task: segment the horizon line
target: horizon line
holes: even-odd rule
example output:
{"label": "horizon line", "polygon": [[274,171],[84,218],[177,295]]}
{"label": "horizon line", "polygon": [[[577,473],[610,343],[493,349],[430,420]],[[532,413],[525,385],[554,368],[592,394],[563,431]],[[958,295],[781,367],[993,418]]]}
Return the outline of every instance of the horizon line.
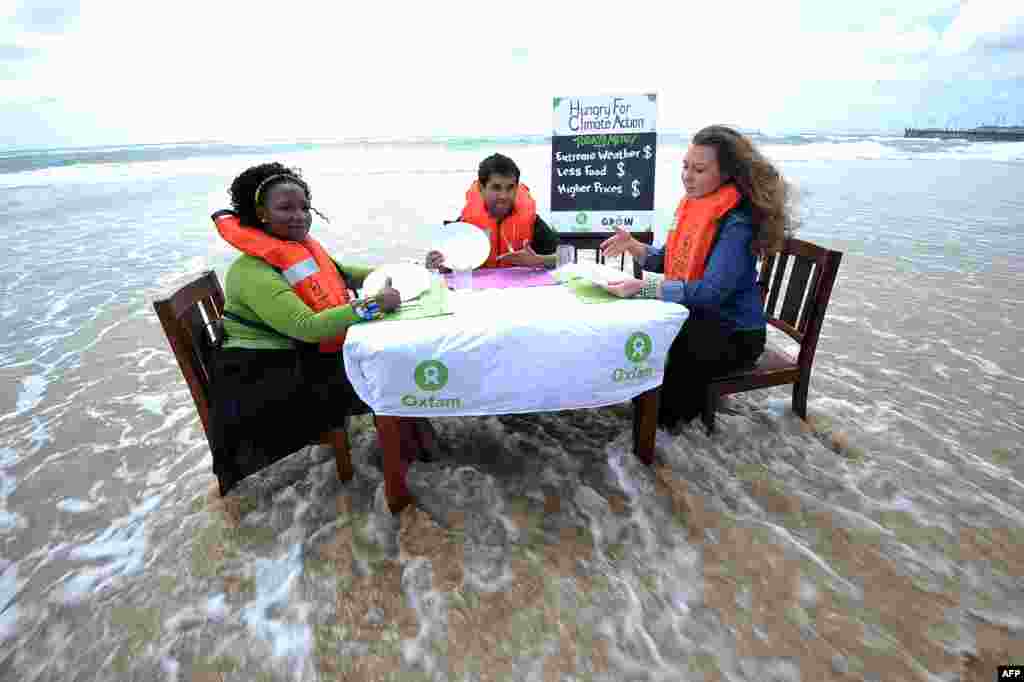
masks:
{"label": "horizon line", "polygon": [[[287,138],[279,137],[254,140],[204,139],[113,143],[84,145],[32,145],[28,146],[0,145],[0,153],[9,154],[21,152],[29,153],[51,151],[83,151],[125,148],[156,147],[180,147],[192,145],[257,146],[280,144],[340,144],[379,143],[410,141],[438,141],[540,138],[550,139],[551,132],[524,132],[462,135],[440,134],[414,134],[394,136],[374,135],[332,138],[328,137]],[[779,137],[809,134],[892,134],[901,137],[906,127],[897,129],[875,128],[851,128],[839,129],[805,128],[765,132],[742,126],[733,126],[746,134],[770,137]],[[658,134],[679,135],[694,132],[695,128],[667,128],[658,130]]]}

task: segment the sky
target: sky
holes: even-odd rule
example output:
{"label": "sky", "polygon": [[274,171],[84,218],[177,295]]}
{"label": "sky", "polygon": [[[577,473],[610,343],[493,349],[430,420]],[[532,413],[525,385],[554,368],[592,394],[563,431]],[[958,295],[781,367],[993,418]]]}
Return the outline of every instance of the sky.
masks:
{"label": "sky", "polygon": [[187,0],[163,3],[98,0],[0,0],[0,147],[75,146],[214,140],[231,142],[448,135],[550,134],[553,96],[658,93],[658,129],[690,131],[713,122],[769,133],[804,131],[901,131],[906,126],[1024,124],[1024,2],[999,0],[862,0],[840,3],[793,0],[686,3],[525,0],[514,2],[366,2]]}

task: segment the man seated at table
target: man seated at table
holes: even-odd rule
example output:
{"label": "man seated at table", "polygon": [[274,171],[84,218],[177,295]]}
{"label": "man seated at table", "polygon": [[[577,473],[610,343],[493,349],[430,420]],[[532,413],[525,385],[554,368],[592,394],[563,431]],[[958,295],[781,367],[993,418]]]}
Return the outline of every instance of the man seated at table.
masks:
{"label": "man seated at table", "polygon": [[[473,224],[481,229],[488,235],[491,245],[490,254],[482,267],[520,267],[553,268],[557,266],[558,234],[536,213],[536,204],[526,185],[519,182],[520,170],[512,159],[500,154],[493,154],[482,161],[478,169],[478,178],[466,192],[466,202],[458,221]],[[435,249],[426,254],[425,263],[428,269],[443,269],[444,255]]]}

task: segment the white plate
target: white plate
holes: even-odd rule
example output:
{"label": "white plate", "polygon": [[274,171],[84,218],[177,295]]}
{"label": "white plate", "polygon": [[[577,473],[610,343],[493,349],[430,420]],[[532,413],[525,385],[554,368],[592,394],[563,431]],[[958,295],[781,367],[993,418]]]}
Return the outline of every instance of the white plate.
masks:
{"label": "white plate", "polygon": [[604,286],[611,282],[624,280],[632,275],[607,265],[591,263],[585,264],[575,264],[574,272],[585,279],[600,286]]}
{"label": "white plate", "polygon": [[379,292],[384,286],[386,277],[392,277],[392,287],[400,293],[402,302],[414,299],[426,292],[430,287],[430,274],[423,266],[405,263],[383,265],[373,270],[366,278],[361,289],[364,296],[372,296]]}
{"label": "white plate", "polygon": [[490,254],[491,244],[484,230],[470,224],[462,222],[455,222],[442,227],[436,230],[433,248],[441,253],[444,257],[444,266],[456,270],[469,270],[477,268],[484,264]]}

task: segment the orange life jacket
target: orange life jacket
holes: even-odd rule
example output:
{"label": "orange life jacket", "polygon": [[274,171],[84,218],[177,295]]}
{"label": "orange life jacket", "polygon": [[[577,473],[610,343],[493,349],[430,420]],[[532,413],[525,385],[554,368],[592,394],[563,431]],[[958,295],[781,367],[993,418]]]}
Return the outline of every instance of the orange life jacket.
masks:
{"label": "orange life jacket", "polygon": [[488,233],[491,249],[487,260],[482,267],[508,267],[511,266],[497,260],[498,256],[515,250],[511,246],[512,240],[530,242],[533,237],[533,228],[536,217],[536,204],[526,185],[519,183],[511,213],[499,223],[487,211],[478,180],[474,182],[466,193],[466,203],[461,215],[461,221],[475,225]]}
{"label": "orange life jacket", "polygon": [[[213,214],[212,218],[219,233],[227,242],[246,254],[259,258],[278,269],[300,299],[316,312],[347,304],[349,300],[349,293],[344,281],[331,258],[317,241],[308,236],[301,242],[282,240],[260,230],[242,225],[234,212],[223,210]],[[341,349],[345,336],[344,331],[337,336],[320,342],[319,350],[324,353],[334,353]]]}
{"label": "orange life jacket", "polygon": [[664,271],[666,279],[694,281],[703,278],[706,261],[713,243],[720,219],[729,211],[738,205],[741,196],[734,184],[728,183],[711,194],[695,199],[682,198],[677,208],[675,228],[669,233],[666,245]]}

